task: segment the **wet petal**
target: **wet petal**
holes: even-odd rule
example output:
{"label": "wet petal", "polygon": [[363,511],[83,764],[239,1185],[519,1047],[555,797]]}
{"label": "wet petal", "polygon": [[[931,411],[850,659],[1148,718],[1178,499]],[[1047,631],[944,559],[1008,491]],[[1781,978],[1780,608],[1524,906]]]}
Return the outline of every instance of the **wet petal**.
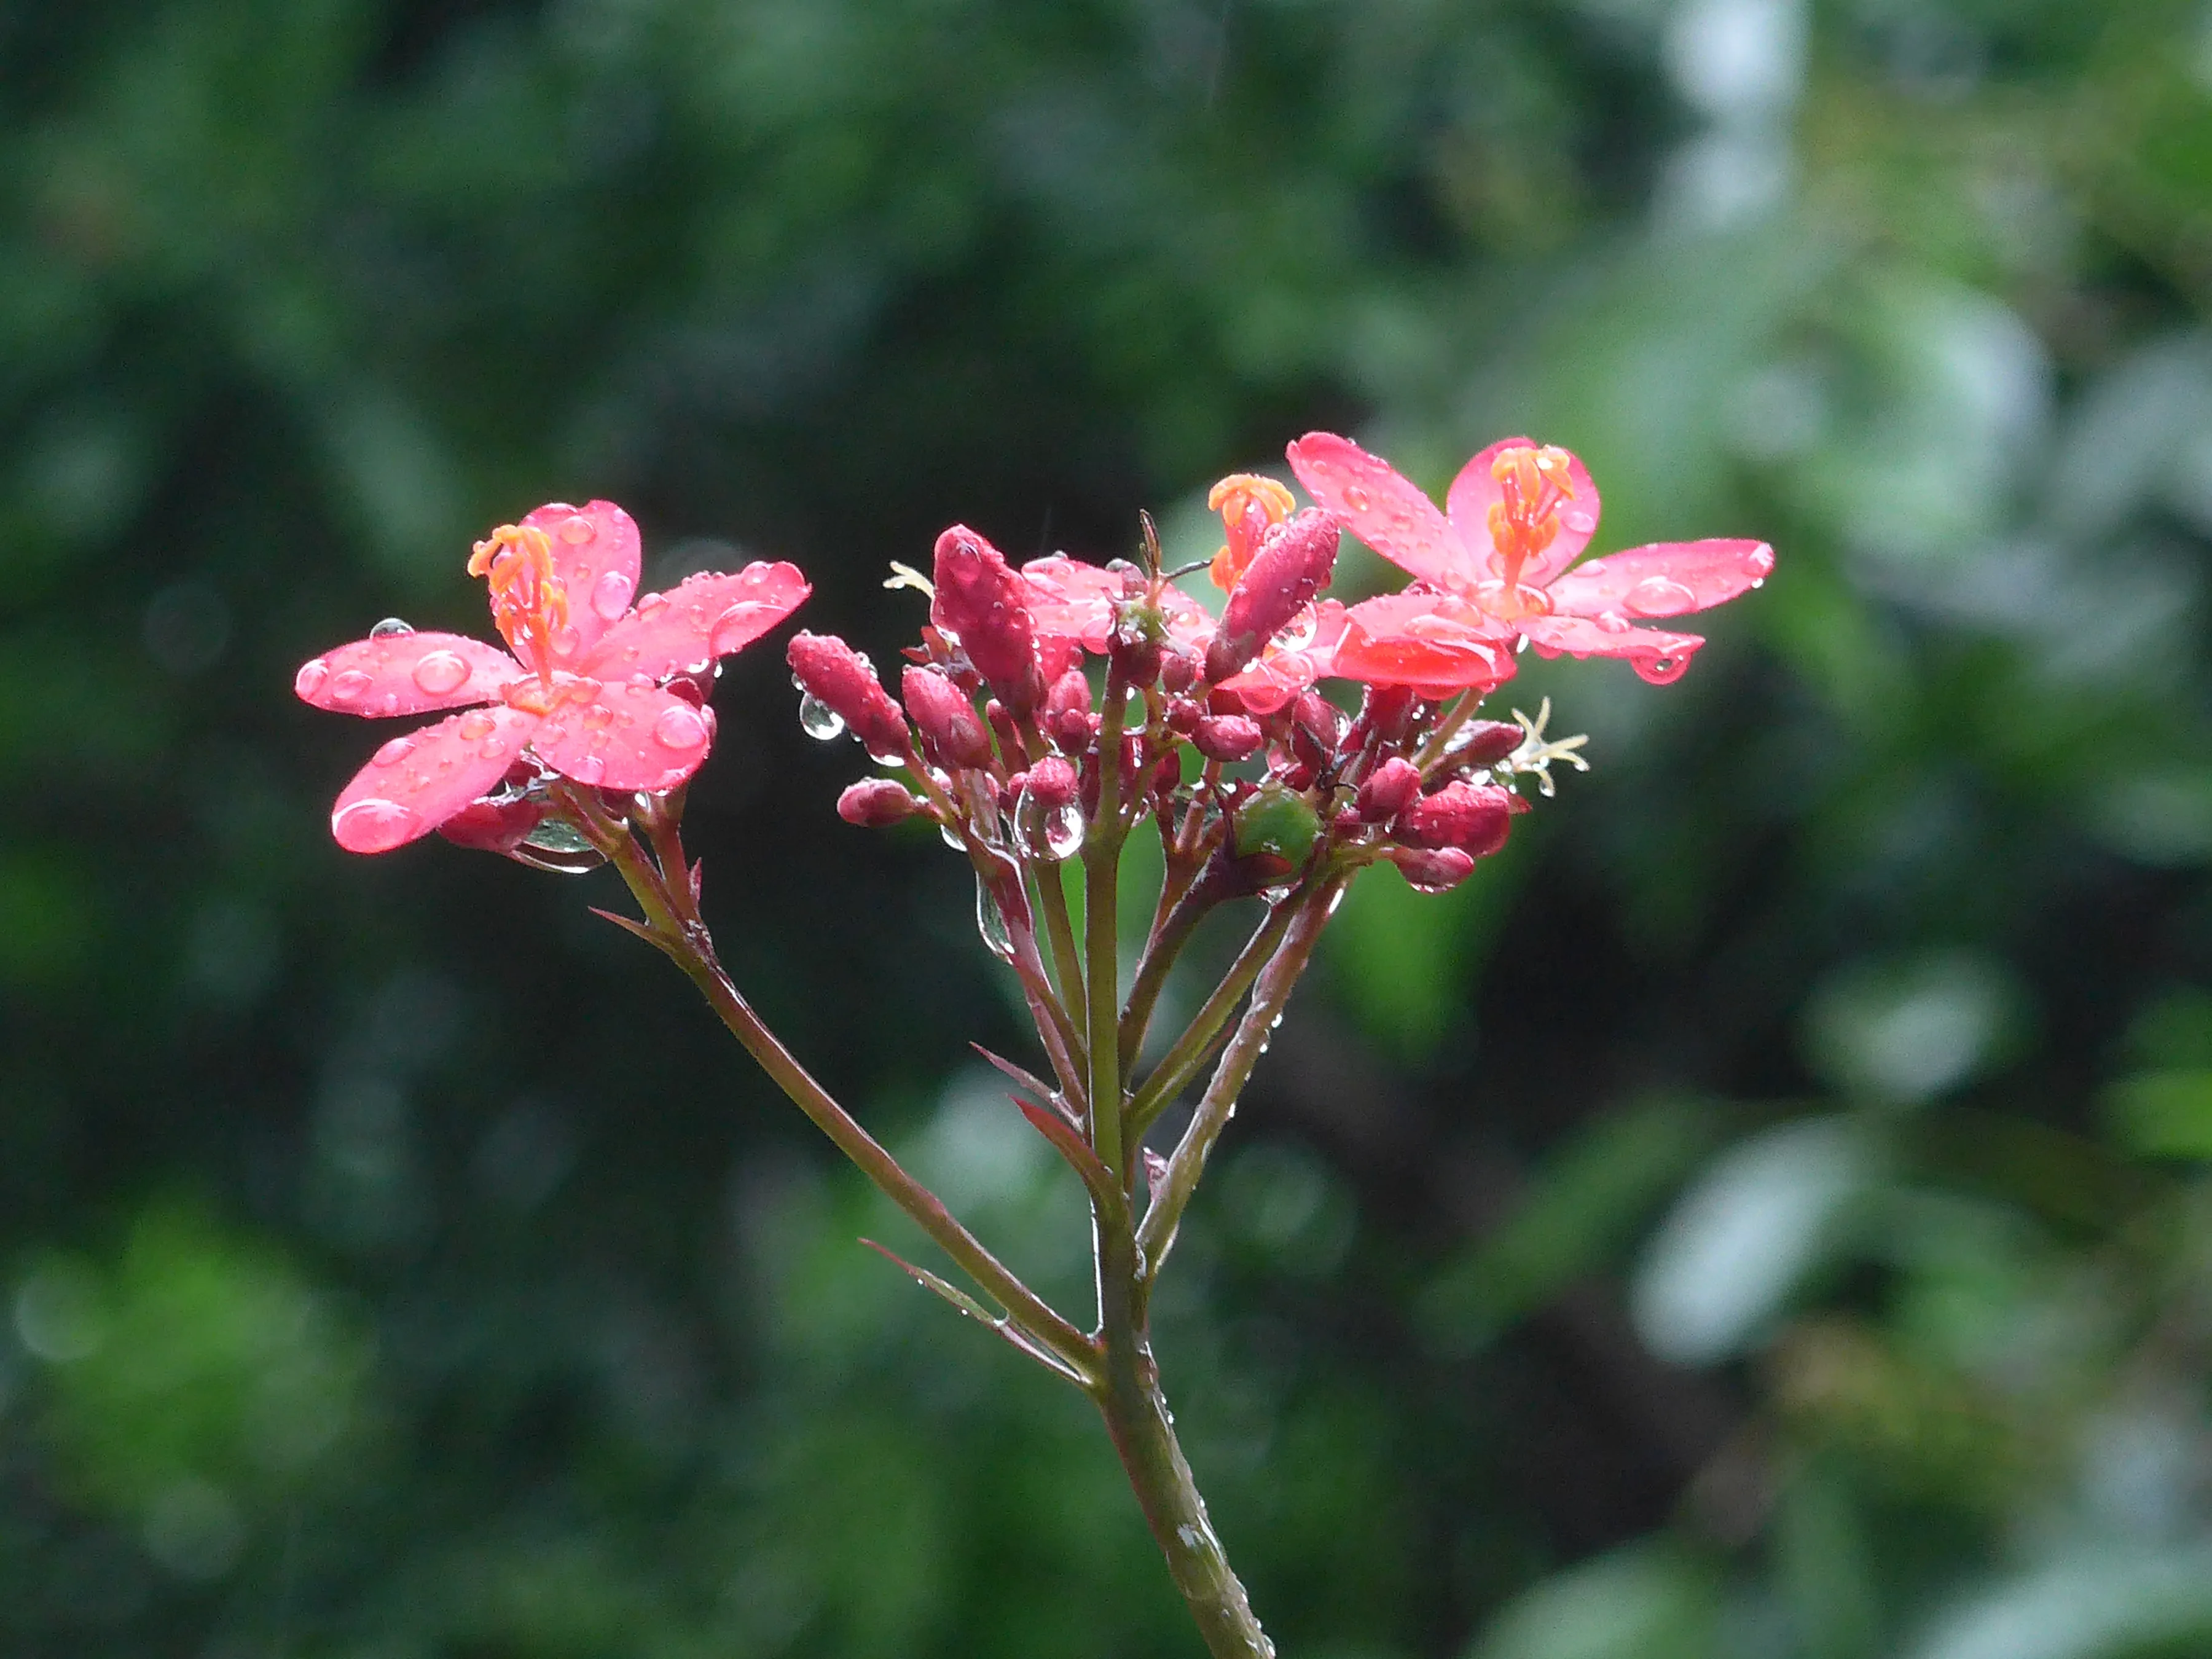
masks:
{"label": "wet petal", "polygon": [[1773,568],[1774,555],[1767,544],[1752,540],[1711,539],[1640,547],[1588,561],[1553,580],[1550,590],[1557,611],[1592,617],[1610,611],[1628,617],[1664,617],[1702,610],[1730,599],[1763,581]]}
{"label": "wet petal", "polygon": [[1540,654],[1549,657],[1565,653],[1577,657],[1604,656],[1627,658],[1639,676],[1655,684],[1668,684],[1680,678],[1693,654],[1704,643],[1703,637],[1661,629],[1634,627],[1613,612],[1596,617],[1558,615],[1531,619],[1523,624],[1523,631]]}
{"label": "wet petal", "polygon": [[586,657],[610,625],[628,612],[640,573],[640,536],[634,520],[618,505],[595,500],[579,508],[555,502],[533,510],[522,522],[545,533],[550,540],[553,569],[568,592],[568,632],[556,632],[553,653],[556,662],[570,666]]}
{"label": "wet petal", "polygon": [[[1335,434],[1313,433],[1292,443],[1286,451],[1292,470],[1310,495],[1346,528],[1377,553],[1420,578],[1440,581],[1454,577],[1471,581],[1485,574],[1476,553],[1469,550],[1427,496],[1387,463]],[[1486,536],[1479,549],[1487,551]]]}
{"label": "wet petal", "polygon": [[811,591],[801,572],[790,563],[763,562],[731,574],[700,574],[664,594],[649,594],[640,601],[635,612],[611,626],[581,666],[603,679],[624,679],[638,675],[654,680],[698,669],[756,641],[796,610]]}
{"label": "wet petal", "polygon": [[644,682],[607,683],[592,701],[566,702],[548,716],[532,738],[532,749],[549,766],[582,784],[653,793],[672,788],[694,772],[708,752],[714,727],[713,711],[698,708],[674,694]]}
{"label": "wet petal", "polygon": [[[1122,574],[1057,554],[1030,562],[1020,568],[1020,574],[1032,587],[1030,605],[1042,658],[1049,653],[1064,659],[1068,644],[1074,643],[1094,654],[1105,653],[1115,606],[1124,595]],[[1184,642],[1212,635],[1212,617],[1194,598],[1170,584],[1161,587],[1158,602],[1166,617],[1170,638]],[[1047,668],[1048,678],[1057,678]]]}
{"label": "wet petal", "polygon": [[[1486,577],[1500,574],[1489,568],[1493,544],[1489,525],[1489,509],[1503,501],[1503,490],[1491,470],[1497,455],[1509,447],[1539,447],[1528,437],[1512,437],[1492,444],[1474,456],[1454,480],[1446,503],[1450,522]],[[1567,451],[1573,496],[1559,506],[1559,530],[1552,544],[1524,564],[1520,580],[1528,585],[1542,586],[1583,552],[1594,533],[1600,516],[1600,497],[1581,459]]]}
{"label": "wet petal", "polygon": [[1345,631],[1328,672],[1338,676],[1373,684],[1411,685],[1431,690],[1494,686],[1510,678],[1515,668],[1511,635],[1499,633],[1498,624],[1475,608],[1449,594],[1406,592],[1363,602],[1346,611]]}
{"label": "wet petal", "polygon": [[344,645],[302,665],[295,678],[295,693],[305,701],[320,708],[377,717],[405,715],[496,701],[503,687],[523,677],[522,667],[498,647],[465,636],[436,632],[410,632],[374,636]]}
{"label": "wet petal", "polygon": [[1334,671],[1330,666],[1349,627],[1347,609],[1340,602],[1327,599],[1317,603],[1310,630],[1296,625],[1270,642],[1254,663],[1216,688],[1237,696],[1249,712],[1262,715],[1278,711],[1322,676]]}
{"label": "wet petal", "polygon": [[386,743],[342,792],[332,810],[332,834],[343,848],[362,854],[385,852],[426,834],[492,789],[520,752],[539,718],[502,706],[471,709]]}

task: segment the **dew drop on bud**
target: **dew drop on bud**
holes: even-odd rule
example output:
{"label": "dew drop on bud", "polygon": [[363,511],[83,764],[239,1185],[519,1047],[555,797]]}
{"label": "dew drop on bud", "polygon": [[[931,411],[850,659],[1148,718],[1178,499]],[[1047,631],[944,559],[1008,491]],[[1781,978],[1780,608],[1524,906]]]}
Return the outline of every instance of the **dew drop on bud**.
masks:
{"label": "dew drop on bud", "polygon": [[697,711],[686,705],[680,704],[665,708],[654,722],[652,731],[655,742],[670,750],[687,753],[696,750],[707,741],[708,731],[705,722]]}
{"label": "dew drop on bud", "polygon": [[415,630],[411,624],[398,617],[387,617],[376,623],[368,632],[371,639],[384,639],[411,635]]}
{"label": "dew drop on bud", "polygon": [[327,695],[331,701],[343,703],[357,702],[369,690],[374,682],[369,675],[356,670],[349,670],[340,673],[331,681]]}
{"label": "dew drop on bud", "polygon": [[1014,953],[1012,938],[1001,908],[987,883],[979,877],[977,881],[976,918],[979,934],[988,949],[1001,957],[1011,958]]}
{"label": "dew drop on bud", "polygon": [[415,811],[399,803],[376,798],[365,798],[355,801],[338,810],[332,817],[333,836],[347,850],[367,854],[387,851],[414,837],[419,821]]}
{"label": "dew drop on bud", "polygon": [[1085,826],[1080,808],[1073,801],[1046,810],[1042,817],[1042,833],[1046,849],[1054,860],[1065,860],[1073,856],[1081,848],[1085,838]]}
{"label": "dew drop on bud", "polygon": [[842,735],[846,728],[844,720],[826,704],[809,692],[803,692],[799,704],[799,719],[802,730],[809,736],[820,741],[831,741]]}
{"label": "dew drop on bud", "polygon": [[441,696],[452,692],[466,681],[470,674],[468,665],[460,656],[452,651],[438,650],[425,654],[416,664],[412,672],[414,682],[424,693]]}
{"label": "dew drop on bud", "polygon": [[619,618],[626,611],[635,585],[633,578],[622,569],[611,569],[603,573],[593,584],[590,597],[592,610],[604,621],[611,623]]}
{"label": "dew drop on bud", "polygon": [[409,736],[399,736],[390,739],[377,750],[372,758],[372,764],[380,768],[388,767],[397,763],[413,753],[416,745],[415,738]]}
{"label": "dew drop on bud", "polygon": [[1678,615],[1697,608],[1695,592],[1684,584],[1664,576],[1652,575],[1637,582],[1624,597],[1623,603],[1632,614],[1646,617]]}

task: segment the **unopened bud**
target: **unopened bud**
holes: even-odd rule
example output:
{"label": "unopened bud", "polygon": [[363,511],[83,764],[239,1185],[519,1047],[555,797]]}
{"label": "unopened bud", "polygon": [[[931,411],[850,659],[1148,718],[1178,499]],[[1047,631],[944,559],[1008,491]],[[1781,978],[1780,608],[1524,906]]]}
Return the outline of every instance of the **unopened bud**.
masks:
{"label": "unopened bud", "polygon": [[1035,650],[1035,628],[1025,583],[988,540],[963,526],[955,526],[942,533],[936,543],[932,621],[941,629],[957,637],[969,661],[1018,715],[1033,708],[1042,690]]}
{"label": "unopened bud", "polygon": [[1479,720],[1470,722],[1454,739],[1448,751],[1452,763],[1477,767],[1493,765],[1511,755],[1521,744],[1528,734],[1519,725],[1512,722]]}
{"label": "unopened bud", "polygon": [[465,848],[507,854],[518,848],[547,816],[548,809],[544,801],[523,798],[508,801],[476,800],[438,825],[439,833],[449,841]]}
{"label": "unopened bud", "polygon": [[838,797],[836,812],[845,822],[860,827],[879,828],[899,823],[922,810],[922,803],[894,779],[878,778],[860,781],[848,787]]}
{"label": "unopened bud", "polygon": [[903,672],[902,685],[905,706],[933,757],[950,769],[975,769],[988,766],[994,755],[989,734],[969,699],[945,674],[933,668],[909,666]]}
{"label": "unopened bud", "polygon": [[787,659],[802,690],[842,720],[873,757],[882,760],[901,759],[910,753],[910,738],[903,714],[879,683],[868,659],[840,638],[802,633],[793,635],[787,647]]}
{"label": "unopened bud", "polygon": [[1226,763],[1244,760],[1259,750],[1266,738],[1258,722],[1241,715],[1216,715],[1198,720],[1191,733],[1192,744],[1208,759]]}
{"label": "unopened bud", "polygon": [[1477,858],[1494,854],[1505,843],[1514,799],[1510,792],[1499,787],[1455,781],[1407,807],[1402,819],[1405,838],[1415,846],[1430,848],[1457,848]]}
{"label": "unopened bud", "polygon": [[1171,751],[1162,756],[1155,765],[1152,780],[1152,793],[1163,801],[1168,800],[1182,782],[1182,767],[1180,754]]}
{"label": "unopened bud", "polygon": [[1299,794],[1272,781],[1263,784],[1236,810],[1233,820],[1235,853],[1240,857],[1267,854],[1285,860],[1291,867],[1302,865],[1311,851],[1320,829],[1318,817],[1311,805]]}
{"label": "unopened bud", "polygon": [[1459,848],[1432,848],[1397,847],[1389,849],[1385,856],[1400,868],[1409,885],[1424,893],[1444,893],[1461,883],[1474,870],[1475,858]]}
{"label": "unopened bud", "polygon": [[1314,691],[1300,693],[1291,706],[1294,722],[1314,738],[1324,751],[1334,751],[1343,738],[1346,724],[1345,715],[1332,702]]}
{"label": "unopened bud", "polygon": [[1109,641],[1109,656],[1118,678],[1133,688],[1154,684],[1161,671],[1165,621],[1164,615],[1140,598],[1122,602]]}
{"label": "unopened bud", "polygon": [[1163,652],[1160,672],[1162,688],[1172,695],[1182,695],[1198,681],[1201,665],[1194,655],[1187,652],[1170,649]]}
{"label": "unopened bud", "polygon": [[1239,672],[1258,656],[1267,641],[1285,627],[1329,581],[1341,536],[1334,520],[1321,510],[1310,507],[1270,530],[1231,595],[1218,632],[1206,655],[1206,677],[1217,684]]}
{"label": "unopened bud", "polygon": [[1077,752],[1087,746],[1097,724],[1091,713],[1091,701],[1088,680],[1079,668],[1071,668],[1056,679],[1046,694],[1042,719],[1044,732],[1062,751]]}
{"label": "unopened bud", "polygon": [[1079,786],[1076,769],[1067,759],[1057,755],[1045,756],[1027,770],[1025,786],[1027,796],[1042,808],[1050,810],[1067,805],[1077,799]]}
{"label": "unopened bud", "polygon": [[1391,757],[1378,765],[1359,786],[1357,797],[1358,816],[1368,823],[1384,823],[1398,816],[1419,796],[1422,778],[1419,769],[1401,757]]}

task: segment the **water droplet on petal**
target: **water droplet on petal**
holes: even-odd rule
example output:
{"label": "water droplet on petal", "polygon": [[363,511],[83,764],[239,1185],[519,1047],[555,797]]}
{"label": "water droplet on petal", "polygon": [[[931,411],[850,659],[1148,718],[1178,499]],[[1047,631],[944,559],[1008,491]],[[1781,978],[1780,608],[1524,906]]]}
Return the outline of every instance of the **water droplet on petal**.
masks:
{"label": "water droplet on petal", "polygon": [[1624,597],[1623,603],[1632,614],[1644,617],[1661,617],[1676,615],[1698,608],[1695,592],[1682,583],[1664,576],[1655,575],[1644,578],[1633,586]]}
{"label": "water droplet on petal", "polygon": [[572,656],[581,646],[580,632],[573,626],[564,625],[553,630],[550,642],[555,655],[562,657]]}
{"label": "water droplet on petal", "polygon": [[574,514],[562,520],[558,528],[559,539],[570,545],[580,545],[593,539],[597,532],[590,519],[581,514]]}
{"label": "water droplet on petal", "polygon": [[588,730],[604,728],[611,725],[614,719],[614,711],[603,703],[596,703],[586,708],[581,717],[582,723]]}
{"label": "water droplet on petal", "polygon": [[757,602],[745,601],[731,605],[715,620],[710,635],[710,644],[716,655],[727,654],[740,649],[756,632],[753,624],[764,607]]}
{"label": "water droplet on petal", "polygon": [[471,672],[467,664],[459,655],[449,650],[436,650],[425,654],[415,666],[412,676],[416,685],[428,695],[439,696],[452,692],[468,679]]}
{"label": "water droplet on petal", "polygon": [[478,708],[462,716],[457,728],[459,735],[466,741],[477,741],[487,737],[497,729],[498,723],[495,715]]}
{"label": "water droplet on petal", "polygon": [[320,690],[329,677],[329,665],[325,659],[319,658],[304,664],[297,672],[295,684],[295,694],[302,699],[312,699]]}
{"label": "water droplet on petal", "polygon": [[1595,514],[1586,507],[1577,506],[1569,506],[1562,508],[1558,514],[1559,525],[1565,530],[1577,534],[1587,535],[1594,532],[1597,522]]}
{"label": "water droplet on petal", "polygon": [[333,834],[341,845],[357,853],[379,853],[396,847],[414,837],[420,822],[416,812],[399,803],[376,798],[364,798],[347,805],[334,814],[332,823]]}
{"label": "water droplet on petal", "polygon": [[369,631],[369,637],[374,639],[391,638],[411,635],[415,630],[411,624],[398,617],[387,617],[377,623]]}
{"label": "water droplet on petal", "polygon": [[1637,673],[1648,683],[1664,685],[1678,681],[1686,672],[1690,659],[1687,653],[1679,655],[1661,655],[1632,659],[1632,665]]}
{"label": "water droplet on petal", "polygon": [[370,675],[357,670],[349,670],[340,673],[330,682],[327,695],[331,701],[343,703],[357,702],[369,690],[374,683]]}
{"label": "water droplet on petal", "polygon": [[1631,625],[1626,619],[1615,611],[1607,611],[1600,613],[1594,618],[1595,624],[1603,631],[1613,634],[1619,634],[1630,631]]}
{"label": "water droplet on petal", "polygon": [[392,765],[404,759],[414,751],[416,746],[416,739],[410,736],[398,736],[387,741],[377,750],[372,758],[372,764],[380,768]]}
{"label": "water droplet on petal", "polygon": [[602,620],[611,623],[620,617],[627,609],[635,584],[634,579],[621,569],[610,569],[600,575],[594,584],[590,597],[592,609]]}
{"label": "water droplet on petal", "polygon": [[654,740],[670,750],[686,753],[695,750],[706,742],[708,735],[707,725],[698,712],[684,704],[665,708],[654,722],[652,731]]}
{"label": "water droplet on petal", "polygon": [[590,786],[596,786],[605,777],[605,762],[597,755],[588,754],[576,759],[562,769],[576,781]]}
{"label": "water droplet on petal", "polygon": [[1364,512],[1371,506],[1371,497],[1363,487],[1353,485],[1346,487],[1341,493],[1345,506],[1352,512]]}
{"label": "water droplet on petal", "polygon": [[803,732],[819,741],[830,741],[840,737],[845,730],[845,722],[836,712],[811,693],[804,693],[800,700],[799,718]]}

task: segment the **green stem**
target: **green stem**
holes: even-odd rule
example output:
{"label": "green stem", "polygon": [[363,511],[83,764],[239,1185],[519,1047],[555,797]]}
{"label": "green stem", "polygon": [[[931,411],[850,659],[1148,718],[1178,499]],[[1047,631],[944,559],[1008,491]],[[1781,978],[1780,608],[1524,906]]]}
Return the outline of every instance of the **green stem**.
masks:
{"label": "green stem", "polygon": [[1254,989],[1252,999],[1156,1189],[1138,1233],[1139,1251],[1147,1283],[1155,1280],[1172,1246],[1182,1212],[1288,999],[1307,964],[1340,891],[1350,878],[1349,872],[1332,874],[1303,899],[1282,907],[1295,916]]}
{"label": "green stem", "polygon": [[1054,969],[1060,980],[1060,999],[1070,1013],[1078,1044],[1087,1042],[1087,1007],[1081,956],[1077,945],[1059,863],[1043,862],[1034,866],[1038,906],[1043,915]]}
{"label": "green stem", "polygon": [[586,791],[562,787],[557,795],[586,837],[621,874],[646,915],[642,932],[694,981],[714,1011],[766,1073],[823,1133],[989,1295],[1000,1304],[1024,1333],[1086,1379],[1097,1376],[1098,1352],[1091,1341],[1045,1303],[951,1214],[936,1195],[911,1176],[811,1075],[751,1009],[719,962],[709,933],[690,901],[688,877],[670,830],[653,830],[664,861],[674,854],[674,871],[655,867],[626,827],[611,820]]}
{"label": "green stem", "polygon": [[1104,705],[1097,748],[1100,782],[1098,800],[1082,853],[1085,869],[1085,941],[1089,1073],[1088,1103],[1093,1149],[1126,1190],[1128,1182],[1122,1135],[1122,1091],[1117,1018],[1117,932],[1118,868],[1126,832],[1121,812],[1120,755],[1126,692],[1118,672],[1109,666],[1104,686]]}
{"label": "green stem", "polygon": [[1162,921],[1157,924],[1139,964],[1120,1024],[1121,1062],[1125,1074],[1135,1066],[1158,1000],[1176,959],[1200,922],[1221,901],[1202,879],[1198,884],[1186,888]]}
{"label": "green stem", "polygon": [[1310,888],[1304,884],[1272,908],[1223,979],[1133,1098],[1127,1114],[1131,1138],[1138,1137],[1203,1068],[1240,1001],[1263,969]]}

